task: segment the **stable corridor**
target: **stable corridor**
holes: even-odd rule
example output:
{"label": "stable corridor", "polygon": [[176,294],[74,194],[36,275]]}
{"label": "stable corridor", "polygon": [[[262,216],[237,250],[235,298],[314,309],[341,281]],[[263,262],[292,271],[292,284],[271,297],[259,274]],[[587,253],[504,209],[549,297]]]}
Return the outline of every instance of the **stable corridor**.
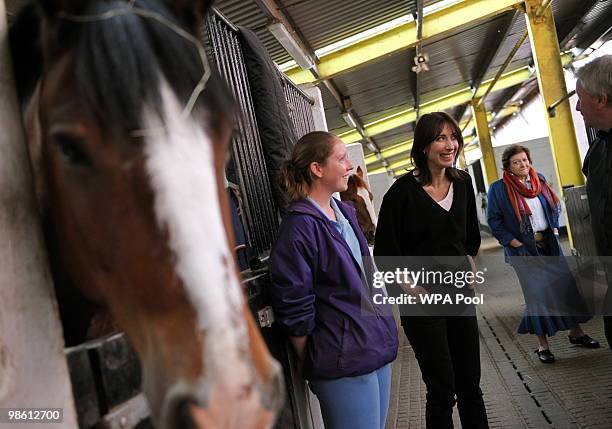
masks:
{"label": "stable corridor", "polygon": [[[522,428],[595,428],[608,429],[612,416],[612,353],[604,336],[602,317],[595,317],[583,326],[587,333],[601,342],[601,349],[586,349],[569,344],[566,334],[561,332],[548,340],[557,362],[550,365],[541,364],[533,350],[538,346],[535,336],[516,334],[516,328],[522,315],[524,301],[518,281],[512,268],[505,264],[499,264],[495,271],[489,271],[485,304],[477,306],[481,340],[482,387],[491,428],[517,429]],[[425,428],[425,389],[418,366],[410,345],[402,333],[400,340],[400,353],[394,365],[392,392],[387,429]],[[494,239],[483,235],[483,244],[480,256],[503,258],[503,252]],[[456,428],[461,428],[456,407],[454,417]]]}

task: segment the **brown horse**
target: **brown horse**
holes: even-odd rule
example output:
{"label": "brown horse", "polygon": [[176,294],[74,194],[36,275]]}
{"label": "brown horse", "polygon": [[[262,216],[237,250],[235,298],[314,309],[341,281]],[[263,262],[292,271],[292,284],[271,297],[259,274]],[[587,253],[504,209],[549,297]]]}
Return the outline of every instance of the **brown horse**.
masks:
{"label": "brown horse", "polygon": [[356,210],[357,217],[360,227],[366,238],[369,244],[373,244],[376,227],[375,220],[375,215],[373,209],[369,209],[372,205],[372,194],[360,174],[361,169],[358,166],[357,172],[349,177],[348,182],[347,190],[340,193],[341,200],[350,203]]}
{"label": "brown horse", "polygon": [[[271,358],[246,304],[231,251],[230,213],[223,185],[223,172],[233,125],[234,106],[224,86],[209,69],[197,39],[209,1],[183,0],[46,0],[23,9],[13,24],[10,35],[19,93],[25,107],[29,146],[56,284],[71,281],[87,299],[107,307],[136,350],[143,368],[143,388],[157,427],[260,428],[271,426],[283,400],[280,365]],[[61,302],[64,291],[58,290],[64,322],[76,314],[91,316],[91,312]],[[65,324],[67,335],[73,329]]]}

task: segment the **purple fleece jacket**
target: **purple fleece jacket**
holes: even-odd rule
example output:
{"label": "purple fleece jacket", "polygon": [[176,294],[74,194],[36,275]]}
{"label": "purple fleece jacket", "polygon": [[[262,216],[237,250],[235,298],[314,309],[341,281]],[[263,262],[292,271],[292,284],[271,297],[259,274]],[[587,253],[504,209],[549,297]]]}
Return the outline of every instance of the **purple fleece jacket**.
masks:
{"label": "purple fleece jacket", "polygon": [[365,269],[363,273],[346,242],[331,221],[322,215],[314,205],[305,199],[291,204],[281,225],[278,238],[271,255],[270,267],[272,300],[275,312],[276,323],[290,336],[308,336],[305,370],[306,379],[332,379],[366,374],[383,366],[396,358],[398,346],[397,328],[389,306],[375,305],[371,296],[382,291],[372,287],[372,275],[375,269],[365,238],[358,225],[354,208],[336,200],[339,208],[348,220],[358,239]]}

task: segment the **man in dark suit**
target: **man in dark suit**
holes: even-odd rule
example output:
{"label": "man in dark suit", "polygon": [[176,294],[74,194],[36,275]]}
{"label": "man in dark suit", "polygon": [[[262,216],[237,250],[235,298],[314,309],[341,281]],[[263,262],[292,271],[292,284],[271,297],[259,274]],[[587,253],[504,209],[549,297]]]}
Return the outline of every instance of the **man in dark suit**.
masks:
{"label": "man in dark suit", "polygon": [[[579,98],[576,109],[581,112],[586,126],[598,129],[597,138],[591,143],[584,161],[583,171],[588,180],[586,186],[591,216],[591,221],[598,253],[608,262],[612,259],[612,55],[605,55],[594,60],[577,71],[578,80],[576,86],[576,92]],[[604,312],[604,324],[605,334],[608,342],[612,347],[612,288],[610,284],[612,280],[611,263],[605,263],[608,279],[608,290]]]}

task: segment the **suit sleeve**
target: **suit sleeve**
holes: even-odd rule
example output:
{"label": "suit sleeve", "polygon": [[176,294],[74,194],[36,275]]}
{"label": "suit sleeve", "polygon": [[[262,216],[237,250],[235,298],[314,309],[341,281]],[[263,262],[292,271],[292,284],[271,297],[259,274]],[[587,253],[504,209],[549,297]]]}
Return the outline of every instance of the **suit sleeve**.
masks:
{"label": "suit sleeve", "polygon": [[504,215],[501,208],[501,203],[499,200],[499,186],[495,183],[490,186],[487,198],[487,220],[492,232],[493,236],[498,240],[501,245],[505,247],[509,245],[510,241],[515,238],[511,232],[506,227],[504,221]]}
{"label": "suit sleeve", "polygon": [[468,255],[475,256],[478,252],[481,242],[480,227],[476,205],[475,195],[471,179],[468,175],[467,180],[467,202],[466,225],[466,241],[465,250]]}
{"label": "suit sleeve", "polygon": [[311,334],[315,326],[315,308],[314,277],[316,249],[308,243],[314,242],[314,237],[308,238],[305,233],[290,225],[286,225],[279,232],[279,237],[270,259],[271,296],[276,322],[287,335],[299,337]]}

